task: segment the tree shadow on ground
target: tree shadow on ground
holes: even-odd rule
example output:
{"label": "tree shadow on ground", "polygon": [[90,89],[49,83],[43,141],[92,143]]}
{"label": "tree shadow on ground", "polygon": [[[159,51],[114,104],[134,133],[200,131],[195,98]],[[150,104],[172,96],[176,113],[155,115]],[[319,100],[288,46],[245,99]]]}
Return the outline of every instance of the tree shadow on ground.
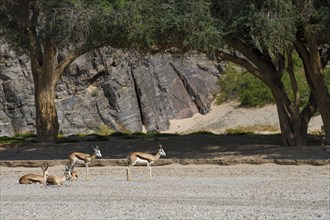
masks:
{"label": "tree shadow on ground", "polygon": [[330,155],[329,146],[320,146],[318,139],[314,136],[309,137],[308,145],[296,147],[285,147],[281,146],[281,139],[280,135],[225,135],[203,134],[194,134],[192,135],[176,135],[142,136],[110,136],[102,139],[102,140],[91,137],[72,137],[70,141],[53,144],[39,144],[34,142],[19,144],[2,144],[0,147],[0,160],[47,160],[68,159],[68,156],[71,152],[76,151],[92,154],[93,152],[92,146],[98,145],[101,149],[102,155],[102,159],[125,159],[130,151],[140,151],[152,153],[156,153],[158,149],[158,145],[161,143],[167,155],[163,158],[172,159],[212,159],[241,157],[271,159],[319,160],[330,160]]}

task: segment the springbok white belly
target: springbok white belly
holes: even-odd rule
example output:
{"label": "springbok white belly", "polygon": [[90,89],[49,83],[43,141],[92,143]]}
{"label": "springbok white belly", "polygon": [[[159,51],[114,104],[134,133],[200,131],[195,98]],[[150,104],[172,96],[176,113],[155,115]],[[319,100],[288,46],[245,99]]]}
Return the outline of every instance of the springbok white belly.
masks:
{"label": "springbok white belly", "polygon": [[78,158],[76,158],[75,163],[78,164],[85,164],[85,161]]}
{"label": "springbok white belly", "polygon": [[147,165],[149,163],[148,160],[142,159],[138,157],[137,158],[134,164],[135,165]]}

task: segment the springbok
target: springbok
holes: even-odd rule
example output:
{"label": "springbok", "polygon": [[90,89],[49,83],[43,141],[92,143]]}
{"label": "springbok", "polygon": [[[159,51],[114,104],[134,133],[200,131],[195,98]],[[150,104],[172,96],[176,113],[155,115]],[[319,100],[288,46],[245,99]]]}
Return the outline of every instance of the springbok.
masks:
{"label": "springbok", "polygon": [[158,152],[154,155],[148,153],[140,152],[131,152],[128,156],[127,160],[128,160],[127,176],[127,180],[130,181],[131,179],[131,173],[130,169],[135,165],[147,165],[147,166],[149,170],[149,177],[150,181],[152,179],[152,175],[151,164],[152,164],[159,159],[161,155],[164,156],[166,155],[165,151],[163,150],[162,145],[159,145],[159,147]]}
{"label": "springbok", "polygon": [[47,184],[50,185],[61,185],[67,180],[71,179],[72,177],[71,178],[71,173],[69,165],[65,165],[64,175],[60,177],[53,175],[48,176],[47,180]]}
{"label": "springbok", "polygon": [[27,184],[38,183],[45,184],[48,174],[47,168],[48,170],[48,165],[46,164],[44,164],[40,166],[43,172],[43,175],[32,174],[28,174],[21,177],[20,176],[19,183],[22,184]]}
{"label": "springbok", "polygon": [[88,178],[88,169],[89,163],[91,163],[97,157],[102,157],[101,151],[100,150],[98,146],[94,147],[96,148],[93,147],[94,151],[94,154],[92,155],[87,154],[79,152],[74,152],[69,155],[70,167],[70,171],[73,172],[74,166],[77,164],[85,164],[86,170],[86,181]]}
{"label": "springbok", "polygon": [[74,180],[74,181],[78,179],[78,172],[76,171],[71,171],[70,169],[70,180]]}

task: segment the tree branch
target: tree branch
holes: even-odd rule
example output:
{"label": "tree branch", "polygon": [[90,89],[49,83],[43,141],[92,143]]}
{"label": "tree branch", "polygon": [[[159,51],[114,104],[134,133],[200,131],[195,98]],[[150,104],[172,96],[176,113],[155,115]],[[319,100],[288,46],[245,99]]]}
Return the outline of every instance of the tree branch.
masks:
{"label": "tree branch", "polygon": [[289,75],[292,88],[292,89],[294,96],[294,102],[293,109],[294,107],[296,111],[299,111],[299,108],[301,99],[297,82],[295,76],[294,71],[294,67],[291,50],[289,49],[288,48],[287,55],[288,64],[287,67],[287,71]]}
{"label": "tree branch", "polygon": [[[35,37],[32,32],[29,28],[25,28],[25,32],[27,36],[29,47],[30,57],[32,65],[32,67],[40,67],[40,57],[38,55],[36,47],[36,42]],[[34,72],[32,69],[32,73],[34,74]]]}
{"label": "tree branch", "polygon": [[[252,63],[260,70],[262,70],[262,73],[266,74],[270,73],[271,74],[275,72],[276,72],[275,65],[274,67],[273,63],[267,62],[267,58],[264,57],[261,51],[256,52],[252,51],[249,47],[239,40],[231,38],[226,40],[229,46],[237,51],[241,53]],[[259,59],[263,57],[264,58],[265,59]]]}
{"label": "tree branch", "polygon": [[276,53],[275,51],[275,55],[278,61],[278,67],[277,71],[279,74],[281,79],[285,69],[285,59],[284,55],[277,51]]}
{"label": "tree branch", "polygon": [[310,92],[310,94],[308,102],[304,108],[303,109],[301,113],[301,120],[305,121],[306,124],[308,124],[311,118],[315,113],[317,109],[318,106],[314,95],[313,92]]}
{"label": "tree branch", "polygon": [[40,65],[42,65],[43,57],[43,47],[39,37],[38,36],[37,29],[39,21],[42,8],[41,9],[40,2],[38,1],[34,1],[31,8],[32,13],[31,22],[33,29],[31,29],[31,31],[35,39],[35,43],[36,55]]}
{"label": "tree branch", "polygon": [[[58,80],[59,80],[63,74],[66,68],[75,60],[80,56],[94,48],[94,47],[85,47],[83,46],[79,48],[68,54],[57,66],[55,70],[56,76],[57,74]],[[96,48],[94,49],[98,48],[100,47],[95,47]]]}
{"label": "tree branch", "polygon": [[220,50],[216,50],[215,52],[215,56],[222,58],[222,59],[230,61],[239,65],[245,68],[246,68],[246,70],[254,75],[259,78],[262,78],[262,75],[260,74],[260,70],[257,68],[246,59],[228,53]]}
{"label": "tree branch", "polygon": [[314,91],[314,87],[309,76],[311,75],[312,69],[310,65],[309,64],[310,56],[308,50],[305,46],[304,43],[299,40],[297,40],[294,42],[294,46],[299,55],[303,62],[305,75],[307,82],[310,88]]}

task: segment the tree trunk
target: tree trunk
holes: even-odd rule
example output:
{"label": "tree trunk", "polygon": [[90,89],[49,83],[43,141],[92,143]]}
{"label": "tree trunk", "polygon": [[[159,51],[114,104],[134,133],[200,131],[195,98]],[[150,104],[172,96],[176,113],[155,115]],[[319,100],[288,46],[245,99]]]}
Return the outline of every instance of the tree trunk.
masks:
{"label": "tree trunk", "polygon": [[[307,129],[311,114],[300,115],[299,109],[300,97],[298,93],[298,88],[294,89],[295,97],[295,101],[292,103],[289,98],[281,79],[281,70],[277,70],[271,60],[267,59],[260,59],[260,53],[256,53],[254,52],[242,42],[231,39],[228,41],[229,45],[237,51],[244,55],[247,59],[221,51],[217,51],[217,55],[223,59],[228,60],[246,68],[251,73],[261,80],[270,88],[276,104],[278,113],[281,132],[282,142],[284,146],[292,146],[305,145],[307,140]],[[293,69],[290,76],[292,85],[297,86],[294,78]],[[284,67],[284,62],[282,57],[282,62],[278,61],[278,62],[282,63],[282,71]]]}
{"label": "tree trunk", "polygon": [[325,100],[324,98],[323,100],[319,100],[318,104],[324,126],[325,135],[326,139],[326,144],[329,145],[330,145],[330,99]]}
{"label": "tree trunk", "polygon": [[34,83],[35,104],[36,108],[36,120],[37,142],[56,142],[57,137],[59,128],[57,113],[55,103],[55,89],[61,74],[61,72],[55,69],[56,59],[56,49],[50,42],[45,46],[45,51],[42,57],[31,56],[31,66]]}
{"label": "tree trunk", "polygon": [[270,82],[266,83],[269,87],[273,95],[276,105],[278,113],[281,133],[282,142],[284,146],[301,146],[306,144],[307,138],[307,129],[309,120],[301,120],[299,109],[291,103],[285,92],[284,87],[281,81],[273,79]]}
{"label": "tree trunk", "polygon": [[319,53],[319,50],[316,43],[313,38],[309,36],[310,37],[306,37],[310,55],[310,69],[312,70],[307,72],[311,80],[312,86],[310,86],[312,91],[315,95],[324,126],[324,129],[326,137],[326,144],[330,144],[330,96],[329,91],[327,86],[324,72],[322,67],[321,60]]}
{"label": "tree trunk", "polygon": [[330,97],[329,92],[326,85],[325,78],[320,76],[320,74],[316,74],[318,75],[313,77],[312,82],[313,86],[311,89],[312,91],[315,95],[317,103],[322,119],[324,127],[325,134],[326,140],[326,144],[330,144]]}
{"label": "tree trunk", "polygon": [[55,90],[52,85],[52,81],[48,80],[45,78],[39,78],[37,83],[35,83],[35,94],[36,116],[37,142],[52,142],[52,143],[56,142],[59,126],[56,108],[55,103]]}
{"label": "tree trunk", "polygon": [[326,137],[326,143],[330,145],[330,96],[325,77],[318,48],[314,38],[307,33],[305,34],[307,41],[307,45],[303,44],[300,40],[295,42],[295,46],[303,62],[307,81],[312,93],[313,93],[322,118],[325,133]]}

